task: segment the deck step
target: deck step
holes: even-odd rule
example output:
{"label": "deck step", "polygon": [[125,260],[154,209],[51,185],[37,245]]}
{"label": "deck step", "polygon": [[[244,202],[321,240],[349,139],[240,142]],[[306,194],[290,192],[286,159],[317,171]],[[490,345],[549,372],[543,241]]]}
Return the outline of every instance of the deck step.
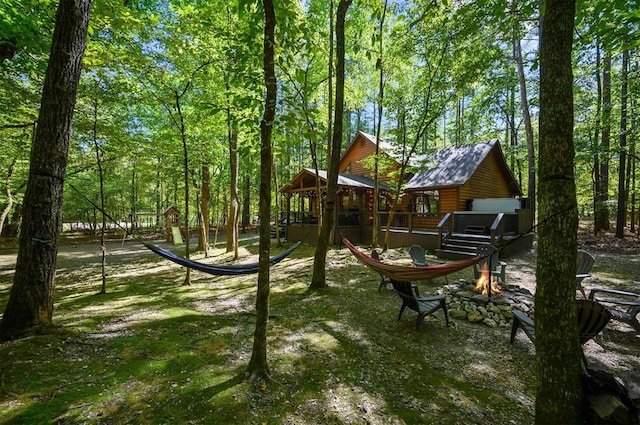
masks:
{"label": "deck step", "polygon": [[436,250],[436,255],[441,258],[450,259],[462,259],[471,257],[475,255],[477,247],[491,242],[491,238],[487,235],[466,233],[455,233],[445,240],[443,244],[442,249]]}
{"label": "deck step", "polygon": [[474,256],[474,254],[469,252],[455,250],[445,249],[436,249],[435,252],[437,257],[445,259],[457,260],[462,259],[467,259]]}

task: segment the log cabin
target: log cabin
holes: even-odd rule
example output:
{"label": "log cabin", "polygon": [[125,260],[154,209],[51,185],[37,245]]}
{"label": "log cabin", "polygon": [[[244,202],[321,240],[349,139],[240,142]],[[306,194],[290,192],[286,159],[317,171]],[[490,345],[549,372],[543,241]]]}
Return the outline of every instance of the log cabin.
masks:
{"label": "log cabin", "polygon": [[[400,202],[394,204],[398,183],[396,175],[401,166],[402,156],[391,143],[381,140],[379,146],[379,182],[378,187],[379,241],[383,240],[385,232],[390,232],[387,239],[389,248],[418,244],[444,258],[461,258],[474,252],[476,245],[489,242],[502,248],[502,257],[532,246],[532,221],[527,198],[522,198],[522,191],[508,165],[498,140],[493,140],[438,150],[430,154],[413,156],[410,160],[411,167],[400,187]],[[333,242],[338,245],[340,233],[359,244],[370,244],[372,239],[374,206],[374,162],[376,137],[360,131],[341,156],[338,181],[338,198]],[[309,243],[315,244],[322,197],[326,189],[327,171],[304,168],[281,191],[287,198],[287,239],[292,241],[304,238]]]}

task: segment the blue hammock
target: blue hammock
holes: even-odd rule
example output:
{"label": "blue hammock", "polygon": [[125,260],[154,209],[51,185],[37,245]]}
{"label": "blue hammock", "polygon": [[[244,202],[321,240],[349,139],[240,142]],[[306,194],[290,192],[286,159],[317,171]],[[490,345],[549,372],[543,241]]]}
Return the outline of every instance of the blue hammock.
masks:
{"label": "blue hammock", "polygon": [[[214,275],[240,275],[258,273],[258,262],[233,266],[213,265],[199,262],[180,256],[168,250],[149,243],[143,243],[145,247],[164,258],[183,266],[209,274]],[[298,241],[288,249],[275,256],[269,259],[270,266],[276,264],[283,260],[290,254],[300,245],[302,241]]]}

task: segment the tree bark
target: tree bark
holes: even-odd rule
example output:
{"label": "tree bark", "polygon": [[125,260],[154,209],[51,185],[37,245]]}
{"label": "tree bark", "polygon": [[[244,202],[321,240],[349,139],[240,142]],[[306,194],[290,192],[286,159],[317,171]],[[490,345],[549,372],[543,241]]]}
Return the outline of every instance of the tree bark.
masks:
{"label": "tree bark", "polygon": [[247,377],[251,380],[261,379],[270,380],[269,368],[267,358],[267,327],[269,311],[269,300],[270,286],[269,282],[270,268],[269,262],[270,250],[270,225],[269,221],[271,201],[271,175],[272,165],[271,138],[275,115],[277,88],[274,59],[275,30],[276,20],[273,4],[271,0],[263,0],[265,20],[264,37],[264,74],[266,89],[265,107],[263,117],[260,124],[261,136],[261,148],[260,155],[261,161],[260,200],[259,204],[260,214],[259,264],[257,293],[256,300],[256,325],[254,335],[252,354],[246,373]]}
{"label": "tree bark", "polygon": [[210,220],[210,201],[211,197],[210,184],[211,179],[210,176],[210,168],[209,164],[203,164],[201,168],[202,176],[201,196],[200,203],[201,226],[197,250],[204,252],[205,256],[208,256],[208,251],[209,245],[208,241],[210,228],[209,226]]}
{"label": "tree bark", "polygon": [[620,239],[624,238],[624,229],[626,222],[626,187],[625,183],[626,175],[627,124],[628,82],[629,54],[629,50],[623,50],[623,57],[621,75],[621,81],[622,81],[620,94],[621,102],[619,146],[620,144],[619,159],[618,182],[618,193],[615,237]]}
{"label": "tree bark", "polygon": [[247,228],[250,224],[250,203],[251,181],[250,169],[245,171],[244,179],[242,217],[241,222],[242,228],[242,232],[245,233]]}
{"label": "tree bark", "polygon": [[383,110],[384,88],[383,55],[383,38],[384,24],[386,13],[388,0],[384,0],[383,11],[379,26],[379,57],[376,65],[379,71],[379,80],[378,88],[379,92],[378,99],[377,112],[378,118],[376,128],[376,143],[374,159],[374,178],[373,201],[372,247],[379,247],[379,187],[379,157],[380,153],[379,149],[381,134],[381,126]]}
{"label": "tree bark", "polygon": [[104,183],[103,154],[98,141],[97,131],[98,113],[98,101],[96,97],[94,101],[93,116],[93,126],[92,133],[99,179],[100,205],[102,219],[100,236],[101,254],[101,280],[102,282],[99,294],[106,294],[106,257],[107,253],[106,248],[106,224]]}
{"label": "tree bark", "polygon": [[[189,221],[190,217],[189,204],[190,195],[189,172],[189,163],[187,137],[185,128],[184,117],[182,113],[180,101],[181,95],[177,91],[174,92],[175,98],[175,104],[176,114],[180,121],[174,120],[180,132],[183,151],[183,176],[185,203],[185,217],[184,221],[185,231],[185,258],[190,258],[190,225]],[[183,281],[183,285],[191,285],[190,281],[191,269],[187,266],[186,271],[185,280]],[[188,88],[189,84],[187,85],[182,93],[183,95]]]}
{"label": "tree bark", "polygon": [[7,203],[3,209],[2,214],[0,214],[0,235],[2,235],[4,224],[13,206],[15,200],[12,194],[10,185],[11,179],[15,165],[18,159],[14,157],[8,169],[7,174],[5,181],[5,192],[7,199]]}
{"label": "tree bark", "polygon": [[335,215],[337,192],[338,169],[342,139],[344,102],[345,52],[344,30],[346,14],[352,0],[339,0],[336,16],[336,68],[335,109],[330,159],[328,164],[327,191],[324,201],[325,205],[321,233],[318,239],[315,252],[312,280],[309,289],[318,289],[327,287],[325,267],[326,263],[326,255],[335,220]]}
{"label": "tree bark", "polygon": [[578,338],[576,307],[575,269],[577,246],[577,209],[574,170],[572,68],[571,56],[575,11],[575,0],[551,0],[546,2],[541,36],[540,59],[540,124],[539,173],[540,181],[538,194],[540,218],[536,275],[537,289],[535,296],[536,358],[536,368],[538,385],[536,395],[536,424],[582,424],[581,348]]}
{"label": "tree bark", "polygon": [[535,152],[534,137],[528,100],[526,86],[526,82],[520,40],[514,40],[514,50],[518,72],[518,76],[520,91],[521,108],[523,116],[523,120],[525,125],[525,133],[527,142],[528,174],[528,190],[527,197],[530,199],[532,218],[535,222],[536,210],[535,200],[536,194],[536,179]]}
{"label": "tree bark", "polygon": [[85,45],[92,0],[60,0],[56,17],[56,21],[47,71],[45,77],[37,129],[31,152],[29,177],[24,202],[22,230],[20,234],[18,255],[12,289],[0,326],[0,339],[7,340],[22,337],[35,332],[45,331],[52,326],[54,282],[59,231],[61,226],[61,214],[63,187],[66,171],[71,126]]}
{"label": "tree bark", "polygon": [[602,74],[602,141],[599,153],[599,176],[597,188],[597,208],[595,216],[594,232],[604,232],[610,230],[610,218],[609,209],[607,203],[609,199],[609,167],[610,155],[611,133],[611,116],[612,112],[611,91],[611,64],[612,62],[610,53],[606,50],[604,60],[604,67]]}
{"label": "tree bark", "polygon": [[592,141],[593,161],[593,199],[594,221],[594,236],[599,233],[598,223],[602,206],[599,206],[601,177],[600,170],[600,162],[599,143],[601,122],[602,102],[602,82],[600,77],[601,57],[600,51],[599,38],[596,37],[596,65],[595,77],[597,96],[595,115],[594,133]]}

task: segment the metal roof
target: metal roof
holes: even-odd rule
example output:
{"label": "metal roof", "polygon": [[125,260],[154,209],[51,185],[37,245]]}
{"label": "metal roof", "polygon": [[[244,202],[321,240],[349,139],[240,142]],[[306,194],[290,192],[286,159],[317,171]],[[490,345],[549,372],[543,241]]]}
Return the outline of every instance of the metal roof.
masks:
{"label": "metal roof", "polygon": [[[337,182],[338,186],[351,187],[355,188],[370,189],[374,189],[374,183],[373,179],[364,176],[344,173],[339,173]],[[318,170],[318,177],[326,181],[327,177],[327,170]],[[389,190],[389,186],[379,181],[378,186],[379,190]],[[311,168],[305,168],[306,171],[315,175],[315,170]]]}
{"label": "metal roof", "polygon": [[447,148],[436,151],[432,154],[417,158],[418,168],[422,171],[418,171],[405,185],[405,190],[409,190],[428,189],[432,188],[461,186],[467,182],[495,145],[499,146],[497,139],[479,143]]}

